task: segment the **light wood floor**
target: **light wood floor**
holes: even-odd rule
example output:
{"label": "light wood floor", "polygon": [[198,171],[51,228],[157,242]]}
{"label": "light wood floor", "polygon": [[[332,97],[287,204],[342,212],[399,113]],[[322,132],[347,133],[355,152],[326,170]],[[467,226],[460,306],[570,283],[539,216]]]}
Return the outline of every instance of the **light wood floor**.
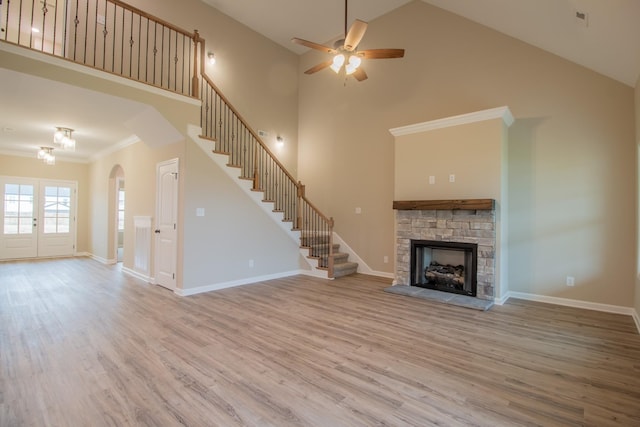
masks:
{"label": "light wood floor", "polygon": [[640,426],[640,338],[630,317],[515,300],[485,313],[382,292],[387,283],[362,274],[330,282],[306,277],[294,277],[183,298],[125,275],[116,268],[85,259],[0,263],[0,426],[239,426],[414,426],[613,425]]}

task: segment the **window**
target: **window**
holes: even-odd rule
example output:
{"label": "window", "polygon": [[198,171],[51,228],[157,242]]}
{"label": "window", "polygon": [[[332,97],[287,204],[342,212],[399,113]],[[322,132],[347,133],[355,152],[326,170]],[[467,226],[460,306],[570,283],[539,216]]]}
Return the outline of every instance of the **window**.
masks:
{"label": "window", "polygon": [[44,205],[44,234],[55,233],[69,233],[70,229],[70,222],[71,188],[67,187],[45,186]]}
{"label": "window", "polygon": [[4,209],[4,234],[33,234],[34,200],[34,189],[33,185],[16,184],[5,184]]}
{"label": "window", "polygon": [[124,189],[119,189],[118,192],[118,230],[123,232],[124,228],[124,220],[125,198],[125,194]]}

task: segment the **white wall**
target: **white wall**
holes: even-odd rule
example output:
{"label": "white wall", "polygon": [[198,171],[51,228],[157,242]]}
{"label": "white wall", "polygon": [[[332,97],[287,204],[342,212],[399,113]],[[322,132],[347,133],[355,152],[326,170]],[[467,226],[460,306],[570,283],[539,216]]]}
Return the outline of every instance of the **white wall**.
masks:
{"label": "white wall", "polygon": [[[184,278],[183,289],[207,287],[240,281],[253,277],[261,277],[301,270],[299,256],[299,244],[284,233],[272,218],[268,217],[265,212],[248,197],[195,143],[190,141],[186,144],[184,211]],[[197,216],[195,211],[199,208],[203,209],[204,216]]]}

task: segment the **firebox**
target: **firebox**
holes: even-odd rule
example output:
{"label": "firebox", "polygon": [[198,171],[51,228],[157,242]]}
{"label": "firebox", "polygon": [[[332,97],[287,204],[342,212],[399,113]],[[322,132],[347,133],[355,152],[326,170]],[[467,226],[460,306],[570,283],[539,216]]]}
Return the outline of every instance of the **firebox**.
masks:
{"label": "firebox", "polygon": [[411,240],[411,286],[415,286],[476,297],[477,289],[477,244],[473,243],[452,242],[425,240]]}

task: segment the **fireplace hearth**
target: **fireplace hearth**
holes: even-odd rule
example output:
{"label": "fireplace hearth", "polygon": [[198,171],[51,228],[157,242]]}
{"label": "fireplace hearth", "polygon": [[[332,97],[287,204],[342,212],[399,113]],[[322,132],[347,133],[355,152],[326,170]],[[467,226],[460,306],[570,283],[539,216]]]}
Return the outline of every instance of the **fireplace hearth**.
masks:
{"label": "fireplace hearth", "polygon": [[410,285],[476,297],[477,291],[477,244],[472,243],[450,242],[423,240],[411,240],[411,260]]}

